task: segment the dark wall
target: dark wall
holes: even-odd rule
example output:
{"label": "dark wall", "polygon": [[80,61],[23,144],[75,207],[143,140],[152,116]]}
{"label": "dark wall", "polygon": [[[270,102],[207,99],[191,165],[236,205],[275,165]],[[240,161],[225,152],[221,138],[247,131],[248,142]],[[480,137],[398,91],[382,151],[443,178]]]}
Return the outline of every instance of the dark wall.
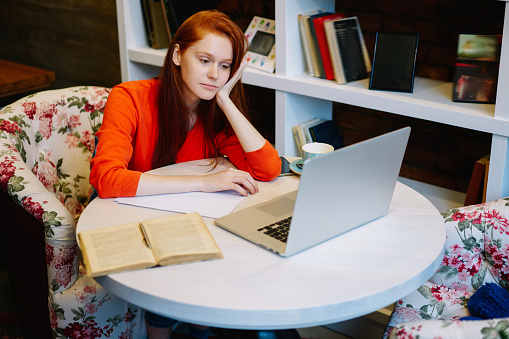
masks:
{"label": "dark wall", "polygon": [[56,80],[52,87],[59,88],[75,85],[95,85],[112,86],[120,82],[120,68],[115,0],[89,0],[85,1],[69,0],[1,0],[0,5],[0,58],[54,71],[56,75]]}
{"label": "dark wall", "polygon": [[[115,0],[0,0],[0,58],[55,71],[57,80],[51,87],[56,88],[77,85],[93,85],[112,86],[120,82],[120,69]],[[454,73],[457,39],[458,33],[485,33],[496,34],[502,32],[505,1],[454,0],[336,0],[336,11],[358,16],[371,57],[374,49],[374,36],[377,31],[410,32],[420,32],[420,42],[417,65],[417,76],[451,81]],[[406,125],[412,126],[413,130],[402,170],[403,176],[460,191],[466,192],[475,161],[490,153],[491,136],[487,134],[411,118],[334,103],[334,118],[342,130],[347,145]],[[274,0],[220,0],[216,8],[227,13],[244,31],[254,15],[270,18],[274,18]],[[274,141],[274,91],[248,86],[247,90],[252,116],[257,126],[269,140]]]}

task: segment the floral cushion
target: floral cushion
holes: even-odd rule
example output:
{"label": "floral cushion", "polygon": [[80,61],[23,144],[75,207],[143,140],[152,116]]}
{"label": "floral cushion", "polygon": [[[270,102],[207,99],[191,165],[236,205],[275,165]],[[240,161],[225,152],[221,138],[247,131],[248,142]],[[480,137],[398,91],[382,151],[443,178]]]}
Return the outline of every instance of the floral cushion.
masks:
{"label": "floral cushion", "polygon": [[492,319],[494,320],[471,321],[447,320],[432,320],[409,322],[398,325],[391,334],[390,339],[488,339],[507,338],[509,335],[509,319]]}
{"label": "floral cushion", "polygon": [[45,91],[26,97],[0,110],[0,187],[10,195],[13,200],[41,222],[46,238],[46,256],[49,287],[49,305],[54,335],[59,338],[74,338],[73,332],[80,328],[81,333],[91,333],[87,338],[113,337],[124,338],[136,338],[143,337],[144,326],[142,310],[110,294],[94,281],[80,272],[79,253],[75,235],[75,225],[92,192],[89,182],[90,162],[95,145],[94,135],[100,129],[105,103],[110,90],[102,87],[73,87],[65,89]]}
{"label": "floral cushion", "polygon": [[[464,207],[447,211],[443,213],[447,235],[444,258],[437,272],[422,286],[416,291],[400,300],[396,304],[383,338],[392,333],[391,338],[484,338],[489,333],[509,333],[509,319],[502,319],[471,321],[459,321],[460,317],[469,316],[467,305],[470,296],[485,283],[495,283],[509,290],[509,198],[505,198],[483,204]],[[469,335],[463,335],[468,330]]]}

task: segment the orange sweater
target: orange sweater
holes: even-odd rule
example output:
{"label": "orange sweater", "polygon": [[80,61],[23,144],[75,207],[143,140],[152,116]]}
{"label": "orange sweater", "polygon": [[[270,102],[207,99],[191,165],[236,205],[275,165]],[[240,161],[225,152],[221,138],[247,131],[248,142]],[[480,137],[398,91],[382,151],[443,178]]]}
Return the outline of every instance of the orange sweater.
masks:
{"label": "orange sweater", "polygon": [[[127,82],[114,87],[108,97],[101,128],[96,134],[99,139],[96,156],[91,161],[90,182],[102,198],[135,196],[141,173],[152,169],[152,158],[155,146],[158,127],[156,99],[158,79]],[[244,152],[236,135],[228,136],[222,133],[218,136],[220,153],[228,157],[231,162],[239,169],[248,172],[257,180],[268,181],[273,179],[280,174],[280,159],[277,152],[267,141],[261,149],[253,152]],[[183,145],[177,154],[177,163],[190,161],[204,158],[204,129],[199,119],[193,129],[189,132]]]}

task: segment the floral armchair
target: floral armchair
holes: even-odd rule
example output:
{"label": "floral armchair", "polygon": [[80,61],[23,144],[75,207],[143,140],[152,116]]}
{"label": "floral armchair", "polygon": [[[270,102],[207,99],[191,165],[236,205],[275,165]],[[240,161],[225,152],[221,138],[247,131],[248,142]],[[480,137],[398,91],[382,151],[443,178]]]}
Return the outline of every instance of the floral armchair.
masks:
{"label": "floral armchair", "polygon": [[[109,89],[100,87],[73,87],[65,89],[45,91],[24,98],[0,110],[0,186],[3,190],[0,202],[1,213],[11,217],[0,229],[7,255],[9,273],[15,301],[20,307],[19,313],[28,330],[32,330],[32,336],[38,338],[146,338],[143,310],[120,299],[105,290],[93,279],[85,275],[81,263],[75,235],[76,222],[87,203],[93,189],[89,183],[90,161],[95,145],[94,135],[99,129]],[[36,319],[42,324],[40,328],[35,327]]]}
{"label": "floral armchair", "polygon": [[467,304],[474,292],[486,283],[494,283],[508,290],[509,286],[509,198],[505,198],[483,204],[475,205],[449,210],[443,213],[447,236],[443,261],[434,276],[416,291],[397,302],[383,337],[398,338],[438,338],[442,339],[451,338],[509,338],[509,318],[501,318],[486,320],[458,320],[462,317],[470,316]]}

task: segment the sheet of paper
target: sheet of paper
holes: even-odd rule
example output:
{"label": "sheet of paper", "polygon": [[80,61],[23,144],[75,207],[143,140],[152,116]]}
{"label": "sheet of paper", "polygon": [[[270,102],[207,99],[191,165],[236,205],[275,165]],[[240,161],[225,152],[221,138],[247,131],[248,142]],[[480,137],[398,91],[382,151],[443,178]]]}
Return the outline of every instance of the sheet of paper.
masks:
{"label": "sheet of paper", "polygon": [[114,200],[118,203],[169,211],[183,213],[197,212],[203,217],[218,218],[228,214],[245,198],[242,196],[229,191],[227,192],[215,192],[211,193],[197,192],[179,193],[137,197],[117,198]]}

